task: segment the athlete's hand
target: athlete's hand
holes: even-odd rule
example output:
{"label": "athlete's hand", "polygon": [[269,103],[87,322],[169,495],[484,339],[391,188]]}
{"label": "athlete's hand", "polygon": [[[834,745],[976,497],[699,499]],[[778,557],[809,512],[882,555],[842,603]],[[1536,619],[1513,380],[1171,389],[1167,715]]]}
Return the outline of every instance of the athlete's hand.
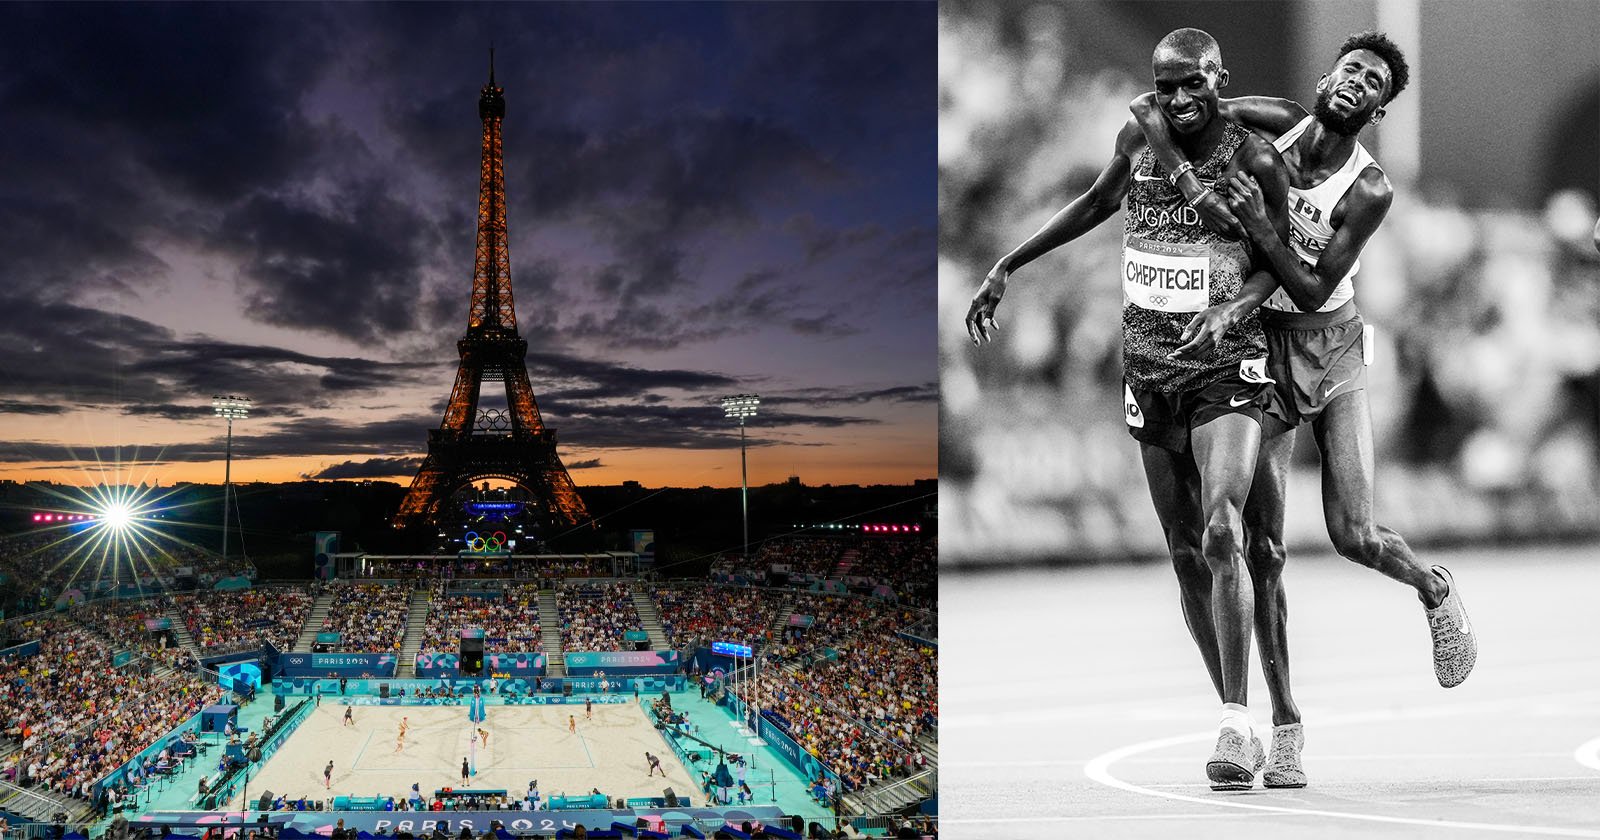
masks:
{"label": "athlete's hand", "polygon": [[998,333],[998,325],[994,318],[994,314],[1004,294],[1008,279],[1009,271],[1003,263],[997,263],[987,276],[972,300],[965,321],[967,330],[975,345],[979,345],[984,341],[991,341],[990,329]]}
{"label": "athlete's hand", "polygon": [[1277,239],[1277,232],[1267,214],[1264,197],[1256,180],[1248,172],[1238,172],[1228,180],[1228,207],[1237,217],[1250,237],[1258,242]]}
{"label": "athlete's hand", "polygon": [[1186,326],[1179,337],[1184,343],[1168,355],[1168,360],[1194,361],[1202,359],[1213,350],[1219,340],[1239,320],[1231,302],[1212,306],[1196,314]]}
{"label": "athlete's hand", "polygon": [[1239,219],[1229,209],[1229,202],[1215,190],[1205,194],[1195,206],[1202,224],[1209,230],[1230,240],[1239,240],[1244,238],[1247,234]]}

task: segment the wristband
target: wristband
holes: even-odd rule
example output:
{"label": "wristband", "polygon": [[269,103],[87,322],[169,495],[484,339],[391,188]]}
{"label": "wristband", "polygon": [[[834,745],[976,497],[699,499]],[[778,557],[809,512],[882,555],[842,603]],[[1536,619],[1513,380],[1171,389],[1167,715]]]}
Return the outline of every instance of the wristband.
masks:
{"label": "wristband", "polygon": [[1171,173],[1166,177],[1170,185],[1176,187],[1179,178],[1184,174],[1193,170],[1193,165],[1190,161],[1186,160]]}
{"label": "wristband", "polygon": [[1212,187],[1206,186],[1202,191],[1198,193],[1192,198],[1185,202],[1185,208],[1193,209],[1206,195],[1216,192]]}

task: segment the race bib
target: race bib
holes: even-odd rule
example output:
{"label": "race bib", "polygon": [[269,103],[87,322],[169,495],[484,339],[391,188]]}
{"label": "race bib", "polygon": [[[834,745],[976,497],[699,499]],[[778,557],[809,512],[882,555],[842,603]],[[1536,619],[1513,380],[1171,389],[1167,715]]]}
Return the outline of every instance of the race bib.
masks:
{"label": "race bib", "polygon": [[1134,237],[1129,239],[1123,250],[1122,270],[1126,300],[1142,308],[1165,312],[1182,313],[1200,312],[1210,304],[1210,250],[1207,245],[1195,243],[1168,243]]}

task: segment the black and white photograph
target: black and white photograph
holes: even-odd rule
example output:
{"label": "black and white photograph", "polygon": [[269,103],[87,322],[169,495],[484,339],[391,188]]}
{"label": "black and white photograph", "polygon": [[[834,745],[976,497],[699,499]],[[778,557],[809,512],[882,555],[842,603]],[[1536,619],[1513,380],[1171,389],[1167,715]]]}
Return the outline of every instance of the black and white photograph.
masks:
{"label": "black and white photograph", "polygon": [[1594,597],[1600,570],[1600,6],[1560,0],[1431,0],[1003,3],[970,1],[939,4],[939,310],[941,522],[941,827],[943,837],[1150,838],[1600,836],[1600,674]]}

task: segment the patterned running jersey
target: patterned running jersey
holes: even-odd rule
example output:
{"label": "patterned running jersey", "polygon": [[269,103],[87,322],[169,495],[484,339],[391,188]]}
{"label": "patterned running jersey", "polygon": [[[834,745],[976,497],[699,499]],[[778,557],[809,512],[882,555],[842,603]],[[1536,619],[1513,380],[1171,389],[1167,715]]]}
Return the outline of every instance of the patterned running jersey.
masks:
{"label": "patterned running jersey", "polygon": [[[1147,147],[1135,163],[1127,204],[1122,269],[1124,296],[1123,317],[1125,377],[1133,387],[1171,393],[1201,388],[1237,372],[1243,359],[1265,358],[1267,348],[1258,318],[1254,311],[1222,337],[1207,358],[1188,361],[1167,360],[1167,355],[1181,345],[1181,331],[1199,310],[1236,298],[1252,264],[1246,243],[1228,241],[1203,227],[1197,211],[1185,207],[1181,192],[1167,183],[1165,171]],[[1194,174],[1207,186],[1219,181],[1248,132],[1233,122],[1226,122],[1223,138],[1207,159],[1195,165]]]}
{"label": "patterned running jersey", "polygon": [[[1334,234],[1331,219],[1339,202],[1366,168],[1378,166],[1369,153],[1358,141],[1344,165],[1315,186],[1303,189],[1291,186],[1288,197],[1288,217],[1290,224],[1290,244],[1296,257],[1309,267],[1316,267],[1322,253]],[[1318,312],[1331,312],[1353,298],[1353,279],[1361,266],[1357,258]],[[1316,118],[1308,115],[1273,143],[1280,152],[1288,150]],[[1283,289],[1279,287],[1263,305],[1268,308],[1293,313],[1302,312]]]}

